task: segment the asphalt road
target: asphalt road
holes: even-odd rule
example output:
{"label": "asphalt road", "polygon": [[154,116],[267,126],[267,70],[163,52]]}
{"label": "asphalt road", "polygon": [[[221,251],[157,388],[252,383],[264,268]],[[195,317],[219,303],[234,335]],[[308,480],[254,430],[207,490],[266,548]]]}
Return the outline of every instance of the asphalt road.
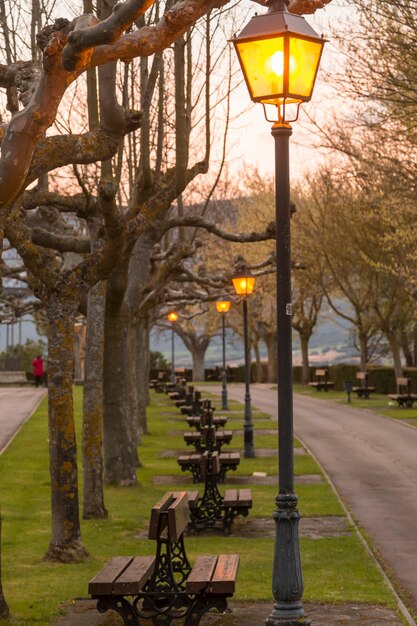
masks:
{"label": "asphalt road", "polygon": [[[417,612],[417,429],[372,413],[327,401],[299,395],[294,396],[294,432],[310,449],[327,473],[352,512],[359,525],[365,529],[383,558],[388,563],[398,582],[405,591],[413,608]],[[277,414],[276,390],[272,390],[266,385],[252,385],[251,390],[252,402],[254,406],[276,418]],[[229,397],[242,401],[244,392],[243,385],[228,385]]]}
{"label": "asphalt road", "polygon": [[22,425],[33,413],[47,392],[46,388],[36,388],[33,386],[25,387],[6,387],[0,388],[0,455],[9,444]]}

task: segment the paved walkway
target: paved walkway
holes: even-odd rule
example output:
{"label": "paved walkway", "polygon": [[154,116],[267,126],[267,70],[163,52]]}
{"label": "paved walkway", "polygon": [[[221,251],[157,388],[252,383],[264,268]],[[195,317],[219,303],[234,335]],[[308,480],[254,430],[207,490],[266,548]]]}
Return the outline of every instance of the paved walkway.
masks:
{"label": "paved walkway", "polygon": [[[374,545],[392,570],[397,581],[405,592],[413,609],[417,613],[417,428],[365,411],[328,401],[295,394],[294,401],[294,432],[310,449],[328,474],[360,525],[370,536]],[[252,385],[251,390],[252,404],[277,419],[277,392],[268,385]],[[243,402],[244,385],[229,385],[229,397]],[[210,388],[210,392],[220,392],[220,387]]]}
{"label": "paved walkway", "polygon": [[31,416],[47,393],[47,389],[43,388],[27,387],[4,387],[0,389],[0,454],[5,450],[16,434],[24,422]]}

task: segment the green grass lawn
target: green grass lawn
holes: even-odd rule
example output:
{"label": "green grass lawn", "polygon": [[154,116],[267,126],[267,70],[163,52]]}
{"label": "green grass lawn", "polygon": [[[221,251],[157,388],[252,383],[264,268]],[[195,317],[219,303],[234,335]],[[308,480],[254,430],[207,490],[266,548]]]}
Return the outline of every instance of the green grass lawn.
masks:
{"label": "green grass lawn", "polygon": [[[105,499],[109,514],[108,520],[82,521],[82,537],[91,555],[85,563],[70,565],[54,564],[41,560],[50,540],[50,499],[48,457],[47,409],[45,400],[0,459],[0,501],[3,518],[3,587],[16,626],[47,626],[60,611],[63,604],[73,597],[86,597],[89,580],[110,557],[117,555],[154,554],[155,543],[147,540],[145,530],[147,526],[151,507],[170,487],[153,484],[155,475],[182,476],[175,458],[162,458],[161,453],[168,449],[186,449],[181,437],[167,435],[170,431],[181,428],[181,422],[170,422],[168,412],[175,409],[164,394],[154,394],[148,417],[149,434],[145,435],[139,449],[141,466],[138,472],[138,487],[105,487]],[[394,601],[381,576],[354,533],[346,537],[319,539],[301,539],[306,600],[336,603],[365,601],[395,606]],[[272,538],[244,538],[236,536],[188,537],[186,541],[187,551],[191,561],[201,553],[240,553],[241,559],[237,592],[234,597],[240,600],[271,600],[271,577],[274,542]],[[324,480],[321,484],[297,485],[301,513],[306,516],[344,515],[340,505],[331,488]],[[276,486],[252,485],[254,506],[250,517],[270,517],[275,506]],[[277,458],[242,459],[237,473],[243,476],[259,471],[277,475]],[[320,469],[310,456],[295,456],[296,475],[320,473]],[[277,448],[277,435],[258,435],[255,429],[255,447]],[[81,387],[74,389],[79,442],[81,438]],[[243,447],[243,438],[237,435],[232,442],[232,449]],[[266,422],[263,414],[259,423],[263,429]],[[240,404],[233,403],[237,410],[244,409]],[[173,480],[173,488],[180,488]],[[190,488],[189,482],[183,488]]]}
{"label": "green grass lawn", "polygon": [[363,409],[367,409],[371,411],[394,419],[403,420],[412,425],[417,427],[417,404],[412,408],[400,408],[395,401],[390,400],[387,395],[374,393],[367,399],[357,398],[356,394],[352,393],[350,405],[347,401],[347,392],[331,390],[326,392],[319,392],[307,386],[295,385],[294,392],[325,400],[330,400],[356,408]]}

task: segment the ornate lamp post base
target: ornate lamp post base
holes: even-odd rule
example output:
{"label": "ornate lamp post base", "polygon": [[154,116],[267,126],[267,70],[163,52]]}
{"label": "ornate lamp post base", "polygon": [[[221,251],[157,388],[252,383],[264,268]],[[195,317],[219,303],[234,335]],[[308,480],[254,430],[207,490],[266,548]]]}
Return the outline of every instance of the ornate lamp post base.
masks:
{"label": "ornate lamp post base", "polygon": [[301,516],[297,508],[298,501],[295,493],[289,494],[279,494],[276,499],[277,509],[273,514],[276,527],[273,580],[273,593],[275,601],[274,608],[272,612],[265,622],[267,626],[309,626],[312,622],[306,618],[301,600],[304,589],[299,544],[299,536],[298,527]]}

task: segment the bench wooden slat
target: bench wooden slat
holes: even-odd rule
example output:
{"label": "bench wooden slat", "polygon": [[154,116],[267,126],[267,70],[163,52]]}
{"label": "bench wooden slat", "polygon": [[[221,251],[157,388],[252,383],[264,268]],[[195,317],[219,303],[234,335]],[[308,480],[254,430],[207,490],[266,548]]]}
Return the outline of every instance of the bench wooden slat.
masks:
{"label": "bench wooden slat", "polygon": [[179,464],[186,464],[191,463],[196,464],[200,463],[201,459],[201,455],[197,454],[191,454],[187,455],[183,455],[177,458]]}
{"label": "bench wooden slat", "polygon": [[408,378],[404,377],[399,377],[396,379],[397,385],[398,386],[403,386],[407,387],[409,380]]}
{"label": "bench wooden slat", "polygon": [[240,489],[238,495],[240,505],[241,504],[247,506],[252,506],[252,494],[251,489]]}
{"label": "bench wooden slat", "polygon": [[219,555],[216,566],[210,585],[210,591],[213,593],[234,593],[236,584],[236,580],[239,564],[239,555]]}
{"label": "bench wooden slat", "polygon": [[142,588],[153,572],[156,560],[154,556],[143,556],[141,557],[135,557],[129,565],[117,579],[114,584],[113,593],[116,595],[130,595],[137,594]]}
{"label": "bench wooden slat", "polygon": [[232,506],[237,504],[238,502],[238,490],[236,489],[229,489],[225,491],[224,498],[224,505],[227,506]]}
{"label": "bench wooden slat", "polygon": [[178,541],[178,540],[187,526],[190,520],[188,499],[187,492],[179,492],[175,499],[168,509],[168,517],[169,539],[171,541]]}
{"label": "bench wooden slat", "polygon": [[240,453],[238,452],[222,452],[220,455],[220,461],[228,462],[233,461],[240,461]]}
{"label": "bench wooden slat", "polygon": [[190,573],[186,582],[186,593],[199,593],[207,587],[211,580],[215,569],[218,557],[214,555],[206,555],[197,557],[195,564]]}
{"label": "bench wooden slat", "polygon": [[[199,497],[199,491],[195,490],[191,491],[187,491],[188,501],[188,503],[190,508],[194,507]],[[173,492],[173,498],[177,498],[181,492]]]}
{"label": "bench wooden slat", "polygon": [[159,528],[160,518],[160,510],[167,510],[170,505],[173,501],[172,493],[168,492],[152,507],[149,528],[148,538],[155,540],[158,538],[158,527],[161,532],[163,527]]}
{"label": "bench wooden slat", "polygon": [[114,582],[122,572],[126,569],[133,559],[133,557],[125,557],[120,556],[116,557],[113,557],[109,562],[89,583],[89,593],[92,595],[108,595],[112,593]]}

